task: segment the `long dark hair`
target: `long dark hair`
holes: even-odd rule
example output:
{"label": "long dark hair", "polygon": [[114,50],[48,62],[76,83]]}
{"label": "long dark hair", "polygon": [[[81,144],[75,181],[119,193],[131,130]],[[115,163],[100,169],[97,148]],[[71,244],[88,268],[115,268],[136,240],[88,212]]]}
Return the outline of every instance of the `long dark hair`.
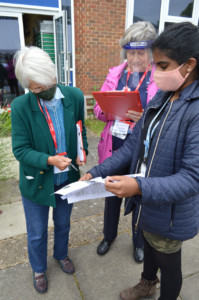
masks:
{"label": "long dark hair", "polygon": [[185,62],[191,57],[195,58],[197,63],[196,66],[196,70],[199,78],[199,27],[194,25],[189,22],[181,22],[183,23],[178,23],[168,26],[157,38],[152,45],[153,52],[156,48],[163,52],[167,57],[176,61],[180,65]]}

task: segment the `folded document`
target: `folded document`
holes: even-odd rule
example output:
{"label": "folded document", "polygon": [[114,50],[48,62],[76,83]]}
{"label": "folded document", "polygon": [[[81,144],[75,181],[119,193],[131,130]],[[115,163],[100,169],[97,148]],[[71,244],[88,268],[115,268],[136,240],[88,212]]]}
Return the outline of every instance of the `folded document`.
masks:
{"label": "folded document", "polygon": [[[61,197],[63,200],[67,199],[69,204],[70,203],[74,203],[82,200],[97,199],[95,198],[108,197],[115,196],[114,194],[110,192],[105,189],[105,181],[106,180],[101,177],[97,177],[92,179],[88,181],[78,181],[70,184],[55,192],[55,194],[59,194],[63,196]],[[128,176],[133,177],[140,176],[144,176],[141,174],[134,174],[132,175],[126,175]]]}

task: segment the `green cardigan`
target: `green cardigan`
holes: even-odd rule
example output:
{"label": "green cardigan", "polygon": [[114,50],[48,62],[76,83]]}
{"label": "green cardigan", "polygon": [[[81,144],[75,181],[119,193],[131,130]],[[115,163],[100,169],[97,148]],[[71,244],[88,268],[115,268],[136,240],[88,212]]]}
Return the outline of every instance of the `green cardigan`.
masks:
{"label": "green cardigan", "polygon": [[[33,93],[30,92],[26,94],[18,97],[12,102],[11,109],[12,133],[12,147],[14,155],[20,164],[20,172],[19,187],[22,195],[35,203],[56,207],[54,192],[54,184],[53,180],[54,170],[53,166],[47,165],[47,160],[49,156],[55,155],[55,149],[52,137],[46,120],[38,105],[37,98]],[[87,154],[88,152],[88,146],[86,136],[86,130],[84,124],[84,100],[83,93],[77,88],[58,85],[64,97],[62,100],[64,113],[64,120],[66,140],[68,148],[68,157],[72,159],[73,164],[76,165],[77,150],[76,127],[76,123],[78,120],[82,120],[83,128],[83,144]],[[79,173],[72,168],[69,172],[69,183],[79,180],[80,175]],[[26,176],[34,177],[31,179],[27,179]]]}

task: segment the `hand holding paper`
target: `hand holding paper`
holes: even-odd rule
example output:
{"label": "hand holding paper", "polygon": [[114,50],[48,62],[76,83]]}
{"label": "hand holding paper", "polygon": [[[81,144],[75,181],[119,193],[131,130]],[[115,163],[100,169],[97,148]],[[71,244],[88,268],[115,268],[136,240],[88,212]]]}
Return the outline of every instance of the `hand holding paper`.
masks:
{"label": "hand holding paper", "polygon": [[[84,163],[87,161],[81,161],[78,155],[76,159],[76,163],[78,166],[82,166],[86,164]],[[85,152],[84,149],[83,151]],[[86,153],[85,156],[86,158]]]}
{"label": "hand holding paper", "polygon": [[88,181],[92,179],[93,178],[91,174],[89,173],[87,173],[83,175],[79,180],[80,181]]}
{"label": "hand holding paper", "polygon": [[68,203],[74,203],[83,200],[93,199],[97,198],[113,196],[113,194],[105,190],[105,179],[100,178],[102,177],[98,177],[88,181],[78,181],[70,184],[55,192],[57,194],[61,194],[63,200],[66,199],[68,200]]}
{"label": "hand holding paper", "polygon": [[[112,196],[117,195],[121,195],[121,199],[123,197],[130,196],[141,193],[138,185],[136,181],[130,177],[143,176],[142,174],[131,174],[133,175],[107,177],[106,180],[100,177],[95,178],[87,181],[85,180],[81,180],[68,185],[54,193],[62,195],[61,199],[67,199],[68,203],[72,203],[77,202],[83,200],[93,199]],[[81,179],[86,178],[85,176],[90,173],[86,173]],[[129,189],[129,185],[133,186],[131,190]],[[89,178],[92,175],[90,174]],[[115,181],[117,182],[112,182]]]}
{"label": "hand holding paper", "polygon": [[[126,197],[130,197],[136,195],[141,195],[141,191],[138,184],[136,180],[130,176],[108,176],[105,181],[105,189],[114,194],[118,197],[121,198]],[[141,174],[137,174],[138,176]]]}

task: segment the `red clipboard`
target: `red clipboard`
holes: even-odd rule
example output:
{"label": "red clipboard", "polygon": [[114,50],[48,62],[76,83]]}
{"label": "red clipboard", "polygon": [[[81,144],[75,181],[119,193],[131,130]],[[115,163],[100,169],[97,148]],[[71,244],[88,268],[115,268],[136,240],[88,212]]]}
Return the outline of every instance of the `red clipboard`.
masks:
{"label": "red clipboard", "polygon": [[98,92],[93,92],[93,95],[95,99],[98,103],[104,114],[108,121],[109,120],[128,120],[126,114],[128,110],[133,110],[138,112],[142,112],[142,105],[139,91],[126,91],[128,92],[120,91],[112,91],[104,92],[100,91]]}

